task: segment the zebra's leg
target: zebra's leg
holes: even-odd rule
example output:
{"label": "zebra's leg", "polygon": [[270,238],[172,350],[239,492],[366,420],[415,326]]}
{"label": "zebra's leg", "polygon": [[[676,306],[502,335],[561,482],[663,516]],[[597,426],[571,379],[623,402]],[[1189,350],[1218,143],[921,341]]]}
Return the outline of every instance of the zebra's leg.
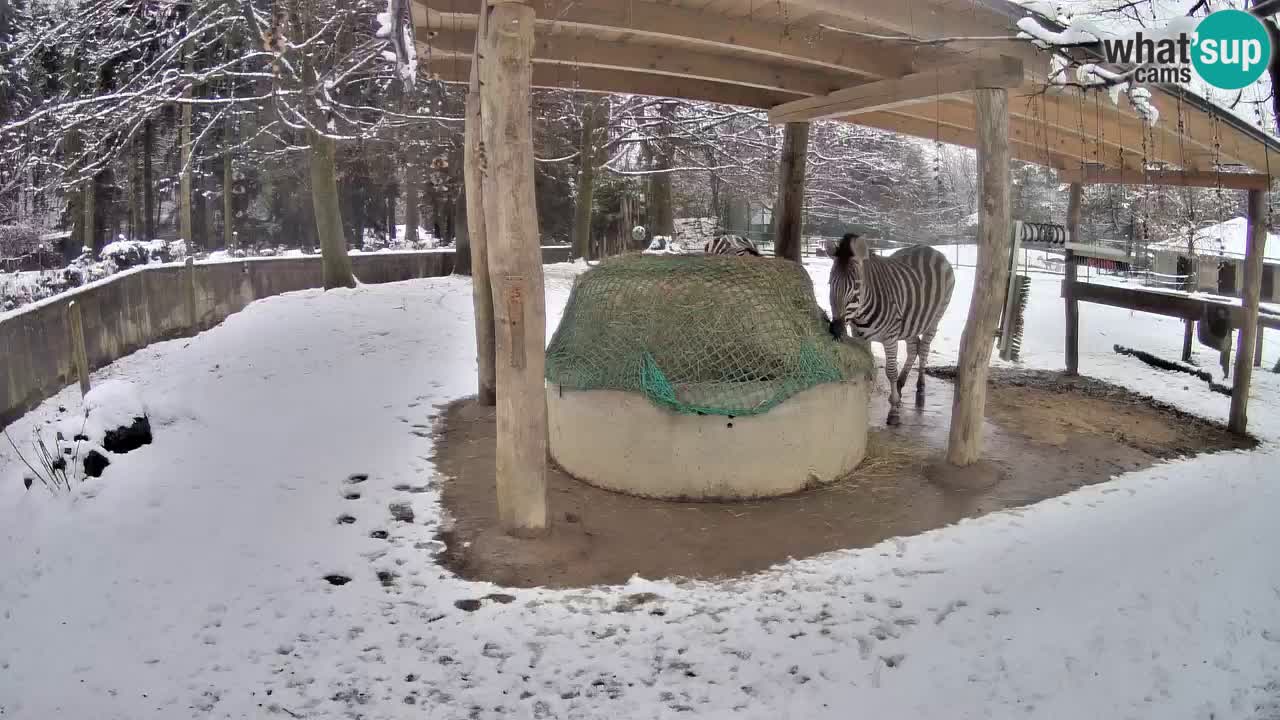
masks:
{"label": "zebra's leg", "polygon": [[897,385],[900,395],[903,388],[904,388],[917,357],[919,345],[919,337],[906,338],[906,356],[900,373],[899,373]]}
{"label": "zebra's leg", "polygon": [[923,407],[925,398],[925,378],[928,358],[932,341],[936,333],[936,326],[927,330],[920,338],[918,358],[918,369],[916,403],[916,407]]}
{"label": "zebra's leg", "polygon": [[894,426],[900,424],[899,411],[901,399],[900,387],[898,381],[897,352],[898,340],[882,342],[885,354],[885,373],[888,380],[890,393],[889,400],[889,413],[886,421],[887,425]]}

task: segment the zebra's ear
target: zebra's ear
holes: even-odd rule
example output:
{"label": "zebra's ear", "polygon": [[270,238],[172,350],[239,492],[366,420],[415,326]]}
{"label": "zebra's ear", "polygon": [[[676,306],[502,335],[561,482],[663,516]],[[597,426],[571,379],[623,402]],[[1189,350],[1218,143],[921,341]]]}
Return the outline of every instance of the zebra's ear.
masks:
{"label": "zebra's ear", "polygon": [[853,256],[856,261],[861,262],[866,260],[869,255],[869,247],[866,239],[862,237],[855,237],[853,241]]}
{"label": "zebra's ear", "polygon": [[835,257],[838,247],[838,242],[829,239],[823,241],[822,245],[824,254],[828,257]]}

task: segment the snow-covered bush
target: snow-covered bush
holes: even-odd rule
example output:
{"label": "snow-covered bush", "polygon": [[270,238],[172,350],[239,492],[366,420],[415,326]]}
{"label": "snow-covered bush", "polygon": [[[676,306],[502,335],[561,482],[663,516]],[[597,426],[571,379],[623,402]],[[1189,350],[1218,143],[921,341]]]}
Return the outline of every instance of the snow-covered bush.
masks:
{"label": "snow-covered bush", "polygon": [[405,251],[430,249],[438,246],[439,242],[431,233],[422,228],[418,229],[418,240],[410,240],[406,235],[406,226],[399,224],[395,238],[389,238],[371,229],[366,229],[362,239],[360,248],[362,252],[397,251]]}
{"label": "snow-covered bush", "polygon": [[145,264],[173,262],[185,259],[189,253],[186,241],[181,239],[173,241],[155,240],[151,241],[127,240],[122,236],[115,241],[105,246],[98,256],[101,261],[113,263],[118,271]]}
{"label": "snow-covered bush", "polygon": [[[86,270],[67,268],[60,270],[32,271],[8,273],[0,273],[0,312],[6,312],[56,295],[83,284]],[[99,275],[106,275],[105,271],[99,271]]]}
{"label": "snow-covered bush", "polygon": [[[21,477],[25,487],[29,490],[37,481],[53,494],[69,493],[74,486],[83,482],[85,475],[81,436],[68,439],[60,432],[56,433],[51,446],[38,429],[34,431],[30,449],[24,452],[9,434],[5,432],[6,440],[26,468]],[[85,455],[92,450],[85,444],[83,451]]]}

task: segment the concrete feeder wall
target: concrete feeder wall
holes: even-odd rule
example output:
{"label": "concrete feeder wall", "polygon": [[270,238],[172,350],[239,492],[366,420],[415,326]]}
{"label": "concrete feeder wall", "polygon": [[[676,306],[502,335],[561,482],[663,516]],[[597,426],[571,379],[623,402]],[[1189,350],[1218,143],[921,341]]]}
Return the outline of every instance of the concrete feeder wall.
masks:
{"label": "concrete feeder wall", "polygon": [[870,382],[862,379],[819,385],[793,396],[764,414],[740,417],[681,414],[656,405],[641,394],[610,390],[577,390],[548,385],[549,446],[552,457],[567,473],[593,486],[637,496],[677,500],[737,500],[781,496],[835,481],[853,470],[866,455]]}

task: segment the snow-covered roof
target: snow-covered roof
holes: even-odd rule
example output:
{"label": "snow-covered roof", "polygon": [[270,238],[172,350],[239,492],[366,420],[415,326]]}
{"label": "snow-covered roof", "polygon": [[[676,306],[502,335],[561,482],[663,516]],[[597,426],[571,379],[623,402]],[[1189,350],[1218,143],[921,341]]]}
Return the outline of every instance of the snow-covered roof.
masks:
{"label": "snow-covered roof", "polygon": [[[1212,255],[1224,257],[1245,257],[1247,243],[1248,221],[1243,217],[1237,217],[1229,220],[1202,228],[1196,232],[1196,250],[1198,255]],[[1185,251],[1187,246],[1187,238],[1183,235],[1151,244],[1152,249],[1179,251]],[[1264,258],[1271,260],[1280,260],[1280,234],[1268,233],[1264,254]]]}

